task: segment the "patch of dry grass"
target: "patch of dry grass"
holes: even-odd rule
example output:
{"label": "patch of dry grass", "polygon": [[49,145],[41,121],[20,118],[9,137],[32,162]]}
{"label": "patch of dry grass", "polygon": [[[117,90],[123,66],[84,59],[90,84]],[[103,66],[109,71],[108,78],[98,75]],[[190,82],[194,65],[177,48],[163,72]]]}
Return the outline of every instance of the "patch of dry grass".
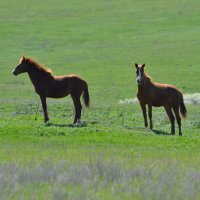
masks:
{"label": "patch of dry grass", "polygon": [[[135,166],[134,165],[128,168],[121,165],[116,162],[107,162],[103,159],[99,159],[93,163],[92,161],[79,165],[73,165],[65,161],[54,164],[50,161],[46,161],[36,166],[30,167],[23,167],[16,164],[8,164],[0,166],[0,199],[42,199],[46,198],[51,199],[107,199],[131,199],[134,197],[140,199],[197,199],[200,195],[200,173],[192,169],[185,171],[179,171],[178,167],[174,168],[170,168],[160,171],[152,167],[147,168]],[[27,192],[26,190],[27,186],[30,186]]]}

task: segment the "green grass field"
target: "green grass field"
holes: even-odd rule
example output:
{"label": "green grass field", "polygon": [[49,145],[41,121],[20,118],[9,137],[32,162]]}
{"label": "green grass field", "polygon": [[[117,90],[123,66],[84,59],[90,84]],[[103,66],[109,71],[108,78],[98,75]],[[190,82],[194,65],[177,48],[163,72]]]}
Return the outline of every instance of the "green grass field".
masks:
{"label": "green grass field", "polygon": [[[130,104],[119,104],[120,100],[136,98],[136,89],[134,62],[146,63],[146,69],[155,82],[169,83],[175,85],[182,90],[184,94],[200,93],[199,81],[200,65],[199,48],[200,42],[200,4],[198,0],[154,1],[150,0],[136,1],[127,0],[107,1],[78,0],[72,1],[26,1],[0,0],[0,7],[0,109],[0,199],[110,199],[200,199],[200,120],[200,102],[190,105],[186,104],[188,116],[182,123],[183,136],[179,138],[177,127],[175,136],[170,136],[170,124],[163,108],[153,108],[153,119],[155,131],[144,127],[142,114],[138,103]],[[23,74],[16,77],[12,76],[12,69],[18,64],[20,56],[30,56],[52,69],[55,75],[75,73],[87,80],[91,99],[91,105],[89,109],[84,109],[82,117],[83,127],[71,127],[74,112],[71,98],[67,97],[60,100],[48,99],[48,107],[50,122],[47,126],[43,122],[43,115],[41,105],[27,74]]]}

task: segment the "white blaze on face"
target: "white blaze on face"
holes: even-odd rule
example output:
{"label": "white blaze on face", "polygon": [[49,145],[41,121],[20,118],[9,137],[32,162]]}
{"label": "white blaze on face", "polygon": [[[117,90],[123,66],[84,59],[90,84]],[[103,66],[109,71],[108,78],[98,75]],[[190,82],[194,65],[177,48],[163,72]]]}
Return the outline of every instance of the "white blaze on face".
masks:
{"label": "white blaze on face", "polygon": [[137,80],[140,82],[142,78],[141,70],[140,69],[138,75]]}

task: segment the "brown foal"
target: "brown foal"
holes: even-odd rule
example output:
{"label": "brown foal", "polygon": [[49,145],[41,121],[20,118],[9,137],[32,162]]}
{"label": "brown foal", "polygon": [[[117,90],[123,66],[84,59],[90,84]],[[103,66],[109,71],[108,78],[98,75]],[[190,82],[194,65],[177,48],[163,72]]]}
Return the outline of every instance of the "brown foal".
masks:
{"label": "brown foal", "polygon": [[181,118],[179,114],[179,110],[181,111],[180,112],[185,119],[187,112],[186,108],[184,104],[182,92],[179,90],[174,86],[167,84],[154,83],[151,79],[151,77],[146,74],[144,70],[145,64],[141,65],[136,64],[135,62],[136,72],[136,77],[138,85],[138,91],[137,96],[141,106],[143,114],[145,127],[147,127],[148,126],[146,110],[146,105],[148,105],[148,114],[150,122],[150,128],[153,129],[152,114],[152,106],[158,107],[162,106],[164,107],[169,118],[171,123],[171,134],[175,134],[175,119],[174,114],[175,114],[177,122],[179,129],[179,135],[182,135],[181,126]]}
{"label": "brown foal", "polygon": [[34,59],[22,57],[17,67],[13,70],[13,74],[16,75],[27,72],[35,88],[36,93],[40,96],[44,114],[44,119],[45,123],[49,121],[49,119],[47,109],[46,99],[47,97],[54,98],[61,98],[66,96],[70,94],[72,98],[74,104],[75,110],[74,124],[81,125],[81,113],[82,107],[80,99],[80,98],[83,93],[83,99],[86,107],[88,107],[90,101],[87,82],[78,76],[76,75],[53,76],[52,71],[48,68],[44,67],[33,60]]}

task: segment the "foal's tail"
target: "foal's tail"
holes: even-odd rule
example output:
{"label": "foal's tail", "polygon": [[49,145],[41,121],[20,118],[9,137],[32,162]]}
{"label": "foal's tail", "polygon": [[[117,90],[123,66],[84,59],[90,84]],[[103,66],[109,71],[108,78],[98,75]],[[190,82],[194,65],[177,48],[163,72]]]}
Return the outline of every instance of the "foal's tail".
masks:
{"label": "foal's tail", "polygon": [[182,92],[181,94],[180,107],[180,111],[183,117],[186,118],[187,114],[187,112],[184,102]]}
{"label": "foal's tail", "polygon": [[85,82],[83,90],[83,97],[84,103],[86,107],[89,107],[90,101],[89,93],[88,88],[88,86],[86,82]]}

